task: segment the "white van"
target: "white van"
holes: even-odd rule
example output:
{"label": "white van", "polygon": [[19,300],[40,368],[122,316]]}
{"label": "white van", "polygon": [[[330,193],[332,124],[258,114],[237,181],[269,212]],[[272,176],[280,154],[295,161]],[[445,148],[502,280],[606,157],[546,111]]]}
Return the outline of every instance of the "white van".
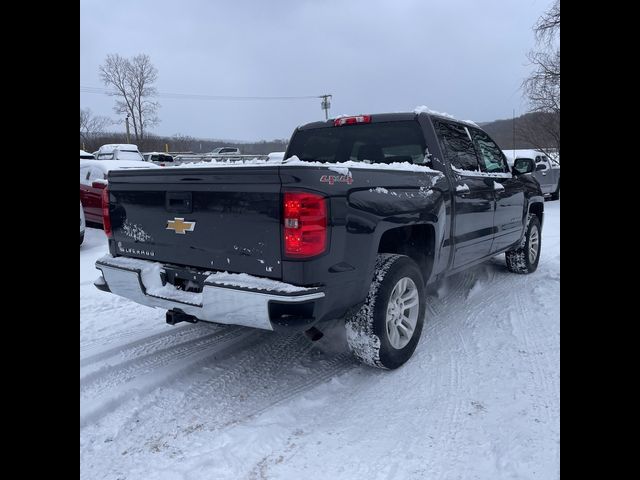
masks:
{"label": "white van", "polygon": [[140,161],[144,160],[142,155],[139,151],[137,146],[133,144],[107,144],[102,146],[101,146],[96,155],[96,160],[119,160]]}

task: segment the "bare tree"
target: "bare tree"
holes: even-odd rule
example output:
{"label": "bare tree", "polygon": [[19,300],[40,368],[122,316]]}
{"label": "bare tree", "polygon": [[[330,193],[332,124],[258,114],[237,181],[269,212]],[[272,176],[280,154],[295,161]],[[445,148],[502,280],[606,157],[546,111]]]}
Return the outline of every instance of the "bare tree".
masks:
{"label": "bare tree", "polygon": [[89,142],[98,136],[104,134],[108,126],[113,125],[113,121],[107,117],[103,116],[93,115],[90,109],[80,109],[80,136],[81,142]]}
{"label": "bare tree", "polygon": [[115,89],[111,94],[117,98],[114,110],[119,114],[125,114],[130,116],[136,141],[143,139],[148,128],[158,124],[157,111],[160,105],[152,99],[157,95],[157,90],[153,84],[158,79],[158,71],[152,64],[149,56],[144,54],[137,55],[131,59],[124,58],[117,54],[111,54],[106,57],[105,62],[99,69],[101,78],[104,84]]}
{"label": "bare tree", "polygon": [[534,112],[521,116],[516,123],[516,134],[519,141],[532,146],[535,150],[545,151],[551,148],[559,150],[560,146],[560,134],[559,115],[552,112]]}
{"label": "bare tree", "polygon": [[555,0],[551,8],[540,17],[533,28],[535,35],[537,49],[529,52],[528,57],[535,70],[523,83],[524,92],[529,101],[530,111],[537,112],[551,112],[557,116],[551,124],[557,126],[557,147],[559,151],[560,84],[560,48],[559,44],[560,22],[560,0]]}

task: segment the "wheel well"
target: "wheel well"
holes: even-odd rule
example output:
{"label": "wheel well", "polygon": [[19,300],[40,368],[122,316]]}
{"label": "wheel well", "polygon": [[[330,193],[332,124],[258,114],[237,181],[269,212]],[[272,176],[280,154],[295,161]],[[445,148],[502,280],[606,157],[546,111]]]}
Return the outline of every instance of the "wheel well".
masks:
{"label": "wheel well", "polygon": [[413,259],[419,266],[424,276],[426,282],[430,276],[433,266],[435,235],[434,226],[426,224],[420,224],[395,228],[385,231],[380,241],[378,253],[393,253],[406,255]]}
{"label": "wheel well", "polygon": [[530,205],[529,211],[531,214],[535,214],[538,218],[541,226],[543,221],[544,204],[540,202],[538,202]]}

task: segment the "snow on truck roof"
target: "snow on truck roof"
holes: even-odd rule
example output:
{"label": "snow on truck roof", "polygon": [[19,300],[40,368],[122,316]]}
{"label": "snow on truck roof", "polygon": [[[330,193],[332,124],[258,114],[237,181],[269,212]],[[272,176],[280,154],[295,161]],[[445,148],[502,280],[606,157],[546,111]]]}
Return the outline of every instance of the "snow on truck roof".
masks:
{"label": "snow on truck roof", "polygon": [[470,120],[463,120],[455,118],[454,116],[445,112],[439,112],[431,109],[425,105],[421,105],[416,107],[413,111],[416,113],[426,113],[435,116],[446,118],[471,125],[475,127],[480,127],[474,121]]}

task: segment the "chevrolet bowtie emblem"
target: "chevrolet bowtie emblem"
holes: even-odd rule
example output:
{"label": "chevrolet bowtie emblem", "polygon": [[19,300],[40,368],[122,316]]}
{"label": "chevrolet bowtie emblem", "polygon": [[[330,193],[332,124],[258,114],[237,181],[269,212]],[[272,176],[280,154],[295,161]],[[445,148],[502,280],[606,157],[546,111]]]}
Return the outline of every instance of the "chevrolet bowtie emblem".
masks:
{"label": "chevrolet bowtie emblem", "polygon": [[197,222],[185,222],[183,218],[174,218],[174,220],[168,220],[167,224],[166,229],[173,230],[178,234],[185,234],[186,231],[193,231]]}

